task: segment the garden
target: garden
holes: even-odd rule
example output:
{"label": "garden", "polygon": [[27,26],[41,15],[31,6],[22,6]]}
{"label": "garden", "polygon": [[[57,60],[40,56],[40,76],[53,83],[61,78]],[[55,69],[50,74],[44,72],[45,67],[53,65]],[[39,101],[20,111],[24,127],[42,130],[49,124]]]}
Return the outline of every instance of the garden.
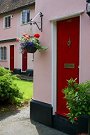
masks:
{"label": "garden", "polygon": [[0,67],[0,113],[7,111],[11,111],[21,107],[27,104],[28,104],[28,103],[32,97],[33,93],[33,83],[32,81],[28,81],[22,80],[20,78],[13,74],[12,73],[11,71],[6,69],[2,67]]}

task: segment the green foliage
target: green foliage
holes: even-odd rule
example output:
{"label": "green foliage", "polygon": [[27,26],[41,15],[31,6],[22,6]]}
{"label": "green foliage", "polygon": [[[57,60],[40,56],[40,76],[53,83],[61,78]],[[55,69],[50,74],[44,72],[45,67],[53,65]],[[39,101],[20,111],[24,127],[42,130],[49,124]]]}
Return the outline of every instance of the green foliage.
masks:
{"label": "green foliage", "polygon": [[22,52],[26,49],[27,51],[27,47],[29,44],[29,47],[34,47],[40,51],[44,50],[43,51],[48,49],[46,46],[42,46],[40,43],[39,39],[40,35],[37,33],[36,35],[35,33],[33,37],[27,34],[25,34],[20,38],[16,40],[20,42],[21,53]]}
{"label": "green foliage", "polygon": [[76,81],[76,78],[75,80],[71,79],[69,80],[68,81],[68,87],[64,89],[65,99],[66,97],[67,102],[67,106],[69,110],[69,113],[67,114],[71,122],[75,122],[73,121],[81,115],[85,115],[83,114],[88,115],[90,115],[90,81],[87,81],[83,83],[78,84]]}
{"label": "green foliage", "polygon": [[33,82],[22,80],[15,80],[14,82],[16,83],[19,88],[21,93],[23,93],[23,97],[22,102],[26,102],[30,100],[31,100],[31,99],[33,95]]}
{"label": "green foliage", "polygon": [[7,103],[12,104],[19,104],[21,99],[22,99],[22,95],[19,91],[19,89],[15,83],[14,82],[15,79],[17,79],[17,77],[13,75],[12,75],[11,71],[6,69],[2,67],[0,67],[0,104],[7,104],[5,103],[9,104]]}

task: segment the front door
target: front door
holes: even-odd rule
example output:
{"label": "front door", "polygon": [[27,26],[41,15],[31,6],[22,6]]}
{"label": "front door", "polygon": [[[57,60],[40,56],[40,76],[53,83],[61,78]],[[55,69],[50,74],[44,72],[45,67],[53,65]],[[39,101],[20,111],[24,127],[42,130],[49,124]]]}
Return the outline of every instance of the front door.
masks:
{"label": "front door", "polygon": [[75,79],[76,78],[77,78],[77,82],[79,82],[79,51],[79,17],[69,19],[60,21],[57,22],[57,114],[63,115],[64,116],[68,113],[68,109],[66,107],[66,102],[64,98],[63,89],[64,88],[67,86],[67,80],[71,78]]}
{"label": "front door", "polygon": [[22,54],[22,71],[26,71],[27,69],[27,52],[25,50]]}
{"label": "front door", "polygon": [[10,48],[10,70],[13,71],[14,69],[14,45],[11,45]]}

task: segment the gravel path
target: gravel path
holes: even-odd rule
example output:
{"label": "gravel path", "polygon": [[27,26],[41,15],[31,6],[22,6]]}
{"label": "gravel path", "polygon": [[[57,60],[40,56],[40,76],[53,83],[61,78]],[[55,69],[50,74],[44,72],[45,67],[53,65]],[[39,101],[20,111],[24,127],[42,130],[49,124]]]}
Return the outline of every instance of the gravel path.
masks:
{"label": "gravel path", "polygon": [[11,113],[6,113],[5,115],[1,115],[0,118],[0,135],[67,135],[63,133],[53,129],[45,126],[41,124],[30,120],[30,109],[28,105],[27,107],[26,107],[19,111]]}

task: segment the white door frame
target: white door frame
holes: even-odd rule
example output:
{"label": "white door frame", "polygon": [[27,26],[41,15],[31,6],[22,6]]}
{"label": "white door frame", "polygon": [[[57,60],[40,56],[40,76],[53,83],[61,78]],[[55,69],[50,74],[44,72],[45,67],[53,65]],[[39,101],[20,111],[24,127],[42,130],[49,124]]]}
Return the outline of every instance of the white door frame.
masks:
{"label": "white door frame", "polygon": [[[51,25],[51,40],[52,54],[52,99],[51,103],[52,101],[53,110],[53,114],[55,114],[57,107],[57,21],[63,20],[74,17],[79,16],[80,16],[80,24],[81,22],[81,14],[84,13],[84,9],[83,11],[73,14],[66,16],[65,16],[51,20],[50,19]],[[79,45],[81,45],[80,41],[79,40]],[[80,26],[81,28],[81,23]],[[80,57],[79,60],[80,62]],[[81,37],[80,38],[81,40]],[[79,50],[80,52],[80,49]]]}

